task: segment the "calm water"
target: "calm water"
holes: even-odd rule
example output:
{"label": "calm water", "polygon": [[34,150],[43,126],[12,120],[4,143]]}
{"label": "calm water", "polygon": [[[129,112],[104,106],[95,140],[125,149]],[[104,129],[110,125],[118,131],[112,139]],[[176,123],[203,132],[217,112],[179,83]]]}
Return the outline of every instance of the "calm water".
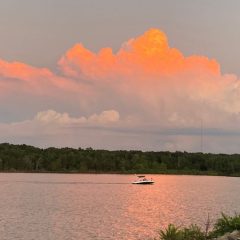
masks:
{"label": "calm water", "polygon": [[231,214],[237,211],[240,212],[240,178],[189,176],[175,176],[153,175],[156,185],[134,185],[128,184],[135,178],[130,175],[105,175],[83,174],[0,174],[0,240],[22,239],[27,240],[33,239],[44,240],[50,239],[55,240],[77,239],[84,240],[93,239],[102,240],[113,239],[119,240],[148,239],[155,236],[158,229],[165,227],[168,223],[174,223],[180,225],[186,225],[192,223],[196,223],[204,226],[208,212],[212,220],[218,217],[221,211]]}

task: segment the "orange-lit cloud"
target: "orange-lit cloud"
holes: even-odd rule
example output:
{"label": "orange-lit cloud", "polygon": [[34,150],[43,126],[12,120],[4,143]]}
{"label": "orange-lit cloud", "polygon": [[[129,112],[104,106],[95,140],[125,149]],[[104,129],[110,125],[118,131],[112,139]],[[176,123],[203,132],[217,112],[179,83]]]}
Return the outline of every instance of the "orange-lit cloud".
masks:
{"label": "orange-lit cloud", "polygon": [[111,48],[106,48],[102,49],[96,54],[88,50],[81,44],[77,44],[64,55],[59,61],[59,65],[65,75],[73,77],[84,77],[96,79],[109,77],[118,75],[126,77],[137,74],[145,74],[142,78],[149,78],[149,74],[155,76],[171,76],[175,74],[194,73],[194,72],[203,73],[207,72],[216,75],[220,75],[220,68],[218,63],[214,60],[209,60],[207,57],[197,56],[184,57],[180,51],[174,48],[169,47],[166,35],[157,29],[151,29],[143,35],[135,39],[132,39],[123,44],[122,48],[114,55]]}
{"label": "orange-lit cloud", "polygon": [[8,62],[0,59],[0,80],[1,84],[7,88],[13,89],[17,86],[21,88],[22,86],[22,90],[30,91],[36,93],[36,94],[41,93],[47,93],[48,91],[52,92],[53,88],[62,89],[65,91],[73,91],[77,89],[79,90],[82,87],[79,83],[78,85],[68,79],[55,74],[46,68],[37,68],[23,63],[17,62]]}
{"label": "orange-lit cloud", "polygon": [[[239,93],[239,82],[236,76],[232,75],[222,75],[220,71],[220,67],[216,60],[201,56],[190,56],[186,57],[177,49],[169,47],[166,35],[157,29],[151,29],[141,36],[130,40],[123,44],[120,50],[115,55],[110,48],[101,49],[98,53],[94,53],[87,49],[81,44],[77,44],[64,55],[59,61],[59,67],[65,76],[79,80],[85,80],[90,82],[98,90],[113,91],[120,99],[123,104],[129,105],[139,110],[139,108],[154,121],[157,119],[167,125],[175,124],[185,126],[194,125],[200,118],[204,118],[208,122],[213,124],[216,112],[220,115],[226,116],[223,112],[232,113],[238,113],[240,105],[238,99],[233,94],[232,90]],[[223,116],[217,121],[226,120]],[[95,97],[98,97],[99,92],[97,90]],[[113,99],[109,101],[115,101],[114,97]]]}
{"label": "orange-lit cloud", "polygon": [[[19,105],[30,99],[34,103],[28,116],[33,116],[37,111],[34,124],[46,122],[58,123],[62,126],[71,123],[88,123],[93,122],[104,123],[105,125],[118,123],[118,127],[126,127],[130,128],[150,126],[155,129],[199,127],[202,120],[207,128],[225,128],[238,127],[240,123],[240,82],[237,76],[230,74],[222,74],[217,61],[203,56],[186,56],[179,50],[168,45],[167,36],[158,29],[150,29],[141,36],[129,40],[115,53],[109,48],[104,48],[95,53],[87,49],[80,43],[75,45],[64,54],[58,62],[58,68],[55,72],[45,68],[38,68],[17,62],[7,62],[0,59],[0,98],[4,95],[4,105],[15,102],[15,108],[24,107]],[[78,118],[70,117],[69,113],[91,116]],[[14,99],[17,94],[22,94],[21,102]],[[116,109],[111,111],[103,111],[106,109]],[[99,115],[93,114],[96,112],[103,112]],[[119,111],[121,115],[121,120],[119,124]],[[50,111],[44,111],[47,109],[55,109]]]}

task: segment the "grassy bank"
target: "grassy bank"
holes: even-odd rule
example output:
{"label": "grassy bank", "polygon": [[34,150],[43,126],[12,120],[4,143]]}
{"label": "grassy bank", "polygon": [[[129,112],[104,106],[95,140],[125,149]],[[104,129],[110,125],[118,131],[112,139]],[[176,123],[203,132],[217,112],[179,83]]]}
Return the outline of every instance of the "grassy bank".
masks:
{"label": "grassy bank", "polygon": [[[240,230],[240,214],[235,214],[235,216],[230,216],[223,214],[222,213],[222,217],[217,220],[215,224],[214,224],[212,228],[209,219],[207,220],[205,229],[201,229],[199,226],[195,225],[191,225],[187,227],[183,227],[181,228],[171,224],[164,230],[160,230],[159,233],[159,237],[153,239],[156,240],[198,240],[215,239],[221,236],[224,236],[226,233],[231,233],[235,231],[236,230]],[[238,239],[239,234],[239,239],[240,237],[240,231],[239,233],[235,234],[237,237],[235,238],[229,234],[229,236],[226,235],[226,239]],[[224,237],[221,239],[225,239]]]}

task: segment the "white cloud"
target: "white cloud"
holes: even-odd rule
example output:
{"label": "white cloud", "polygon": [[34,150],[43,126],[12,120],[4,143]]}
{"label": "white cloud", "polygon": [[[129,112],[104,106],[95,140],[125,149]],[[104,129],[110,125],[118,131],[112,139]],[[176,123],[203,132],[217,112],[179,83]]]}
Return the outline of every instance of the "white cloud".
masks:
{"label": "white cloud", "polygon": [[78,124],[89,124],[87,123],[94,124],[102,124],[115,123],[119,121],[120,117],[119,113],[115,110],[108,110],[104,111],[99,114],[95,114],[91,115],[88,117],[80,117],[78,118],[70,117],[68,113],[59,113],[53,110],[48,110],[46,111],[38,112],[34,118],[33,122],[40,122],[46,124],[57,124],[61,125]]}
{"label": "white cloud", "polygon": [[86,117],[74,118],[70,117],[68,113],[59,113],[53,110],[48,110],[46,111],[38,112],[34,118],[35,123],[36,122],[40,122],[46,124],[62,124],[60,125],[69,124],[77,124],[86,123],[87,121]]}

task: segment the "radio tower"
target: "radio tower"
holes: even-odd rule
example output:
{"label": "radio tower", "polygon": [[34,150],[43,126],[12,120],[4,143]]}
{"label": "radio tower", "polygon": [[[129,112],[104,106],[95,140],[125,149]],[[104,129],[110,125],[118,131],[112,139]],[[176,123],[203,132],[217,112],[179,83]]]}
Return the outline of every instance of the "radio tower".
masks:
{"label": "radio tower", "polygon": [[200,133],[201,137],[200,135],[201,139],[201,153],[203,153],[203,121],[201,117],[201,132]]}

